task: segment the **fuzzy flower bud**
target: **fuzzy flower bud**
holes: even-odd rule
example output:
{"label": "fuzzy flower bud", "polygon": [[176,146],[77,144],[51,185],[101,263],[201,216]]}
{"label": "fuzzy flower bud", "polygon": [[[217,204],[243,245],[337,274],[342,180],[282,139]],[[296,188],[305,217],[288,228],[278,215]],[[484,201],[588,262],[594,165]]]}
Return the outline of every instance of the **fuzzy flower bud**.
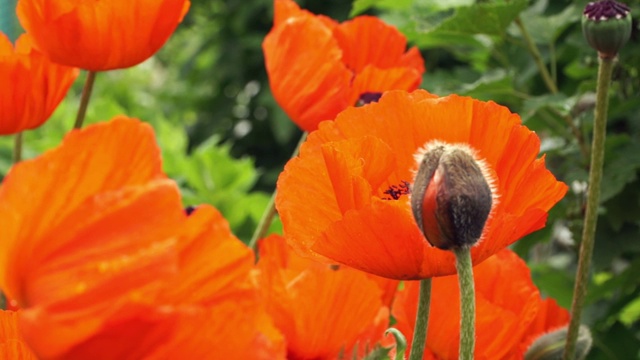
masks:
{"label": "fuzzy flower bud", "polygon": [[411,206],[415,220],[427,240],[432,245],[443,250],[472,246],[480,240],[487,220],[495,201],[491,178],[484,162],[478,159],[474,151],[465,144],[451,144],[435,141],[427,144],[416,158],[420,165],[415,177],[411,198]]}
{"label": "fuzzy flower bud", "polygon": [[[539,337],[526,351],[524,359],[527,360],[561,360],[562,358],[568,330],[566,326]],[[576,354],[575,359],[580,360],[584,359],[591,349],[592,343],[592,338],[591,333],[588,327],[581,325],[578,332],[578,337],[576,345]]]}
{"label": "fuzzy flower bud", "polygon": [[632,21],[629,7],[626,5],[613,0],[602,0],[587,4],[583,13],[582,22],[583,33],[588,43],[599,52],[600,57],[607,58],[612,58],[616,56],[621,48],[630,38],[632,27]]}

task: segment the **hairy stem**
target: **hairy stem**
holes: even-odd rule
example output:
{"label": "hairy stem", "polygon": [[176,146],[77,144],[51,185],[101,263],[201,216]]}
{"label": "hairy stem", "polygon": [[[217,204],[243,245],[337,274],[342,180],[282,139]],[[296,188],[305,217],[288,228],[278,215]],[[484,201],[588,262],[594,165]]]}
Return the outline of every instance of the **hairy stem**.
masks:
{"label": "hairy stem", "polygon": [[471,360],[474,358],[475,338],[475,294],[473,272],[473,268],[471,256],[471,252],[469,247],[462,247],[454,249],[456,257],[456,264],[459,280],[461,308],[461,322],[460,337],[459,360]]}
{"label": "hairy stem", "polygon": [[571,319],[563,356],[563,360],[573,360],[575,356],[576,344],[589,278],[589,273],[594,245],[600,195],[600,189],[604,159],[604,147],[606,135],[606,128],[608,104],[608,92],[614,63],[614,59],[601,57],[599,61],[596,102],[592,145],[586,209],[578,266],[575,283],[571,311]]}
{"label": "hairy stem", "polygon": [[422,360],[426,343],[430,308],[432,280],[429,278],[420,281],[420,287],[418,305],[416,316],[415,326],[409,360]]}

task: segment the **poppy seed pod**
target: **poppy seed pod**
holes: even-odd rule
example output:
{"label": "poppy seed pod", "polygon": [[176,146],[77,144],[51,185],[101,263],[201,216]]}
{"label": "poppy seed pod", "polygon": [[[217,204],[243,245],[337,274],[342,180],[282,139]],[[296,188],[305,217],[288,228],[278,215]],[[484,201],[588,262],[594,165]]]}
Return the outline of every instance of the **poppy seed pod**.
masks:
{"label": "poppy seed pod", "polygon": [[460,144],[448,144],[437,140],[427,144],[415,157],[420,163],[414,182],[411,198],[411,206],[415,220],[427,240],[431,245],[444,250],[474,245],[479,241],[492,208],[493,202],[491,179],[484,163],[476,158],[475,153],[470,147]]}
{"label": "poppy seed pod", "polygon": [[613,58],[630,38],[632,27],[632,21],[629,7],[626,5],[613,0],[605,0],[588,3],[584,10],[582,20],[582,25],[583,33],[588,43],[599,52],[600,57],[607,58]]}

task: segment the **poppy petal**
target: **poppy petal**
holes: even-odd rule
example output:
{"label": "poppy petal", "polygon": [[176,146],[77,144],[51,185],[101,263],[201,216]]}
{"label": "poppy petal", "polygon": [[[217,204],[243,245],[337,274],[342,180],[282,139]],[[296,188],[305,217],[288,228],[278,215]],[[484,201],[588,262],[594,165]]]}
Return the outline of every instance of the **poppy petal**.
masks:
{"label": "poppy petal", "polygon": [[236,301],[246,300],[252,301],[255,296],[255,285],[252,281],[250,274],[254,265],[254,256],[252,251],[231,233],[228,223],[216,209],[208,205],[200,205],[187,219],[184,232],[179,243],[180,258],[179,263],[180,270],[166,285],[160,300],[178,304],[199,304],[203,306],[228,299]]}
{"label": "poppy petal", "polygon": [[29,360],[36,360],[37,358],[32,352],[26,344],[18,329],[18,313],[13,311],[0,310],[0,359]]}
{"label": "poppy petal", "polygon": [[94,71],[99,71],[131,67],[145,60],[155,53],[168,39],[182,19],[190,4],[189,0],[146,0],[81,3],[67,0],[52,2],[40,0],[19,0],[17,7],[18,17],[23,27],[33,36],[37,47],[58,63]]}
{"label": "poppy petal", "polygon": [[334,358],[342,351],[349,354],[354,346],[365,353],[365,348],[372,349],[386,327],[388,322],[388,309],[382,305],[382,291],[374,281],[368,278],[367,274],[348,268],[333,269],[325,265],[301,258],[289,251],[283,237],[273,235],[260,241],[260,259],[258,264],[261,274],[263,298],[269,313],[287,341],[287,351],[289,359]]}
{"label": "poppy petal", "polygon": [[38,50],[34,49],[30,35],[24,34],[17,38],[15,48],[6,36],[0,32],[0,80],[11,85],[0,89],[0,134],[13,134],[24,130],[36,128],[45,122],[63,99],[79,73],[77,69],[54,63]]}
{"label": "poppy petal", "polygon": [[347,67],[356,73],[360,72],[368,65],[372,65],[378,68],[386,69],[397,66],[399,59],[404,55],[406,48],[406,38],[394,27],[386,24],[379,19],[371,16],[360,16],[348,21],[344,22],[334,29],[335,37],[343,52],[343,60]]}
{"label": "poppy petal", "polygon": [[[0,233],[5,241],[5,251],[0,252],[0,283],[9,296],[21,303],[26,301],[18,284],[19,278],[10,274],[26,274],[34,270],[31,264],[33,254],[37,253],[42,261],[64,243],[42,242],[45,238],[54,235],[49,232],[64,223],[73,223],[72,212],[81,205],[98,208],[100,198],[95,195],[130,186],[142,185],[151,180],[164,178],[160,165],[160,155],[150,127],[132,119],[118,118],[116,120],[71,133],[63,142],[62,146],[48,152],[36,159],[21,162],[12,168],[0,188]],[[175,186],[170,189],[160,185],[173,200],[165,199],[176,203],[180,201]],[[117,206],[117,194],[112,198],[104,198]],[[53,236],[67,242],[60,236],[69,235],[64,233]],[[78,220],[87,215],[77,215]],[[165,196],[157,200],[162,203]],[[30,219],[39,219],[35,223]],[[122,162],[125,157],[128,161]]]}
{"label": "poppy petal", "polygon": [[263,43],[263,49],[273,95],[289,116],[302,128],[307,131],[314,130],[319,120],[329,120],[347,106],[351,73],[341,61],[342,54],[330,29],[323,22],[312,16],[302,16],[289,19],[267,35]]}
{"label": "poppy petal", "polygon": [[416,88],[422,80],[421,73],[409,67],[405,67],[382,69],[367,65],[362,71],[356,75],[352,83],[351,92],[349,103],[355,104],[362,94],[369,93],[382,93],[391,90],[411,90]]}

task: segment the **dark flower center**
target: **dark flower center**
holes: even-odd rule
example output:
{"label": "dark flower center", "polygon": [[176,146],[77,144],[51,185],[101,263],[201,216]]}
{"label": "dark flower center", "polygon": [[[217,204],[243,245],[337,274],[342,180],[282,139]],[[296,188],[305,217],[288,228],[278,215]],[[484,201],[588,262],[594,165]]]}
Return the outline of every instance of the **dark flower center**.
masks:
{"label": "dark flower center", "polygon": [[382,193],[390,196],[383,197],[384,200],[397,200],[403,195],[407,195],[411,193],[410,185],[411,184],[407,181],[402,180],[401,185],[392,185]]}
{"label": "dark flower center", "polygon": [[620,19],[626,17],[629,12],[630,12],[630,8],[625,4],[612,0],[605,0],[601,1],[588,3],[583,13],[586,16],[591,20],[600,21],[616,18]]}
{"label": "dark flower center", "polygon": [[187,216],[190,216],[197,208],[197,206],[190,206],[192,205],[185,207],[184,211]]}
{"label": "dark flower center", "polygon": [[368,104],[372,102],[377,102],[383,94],[380,92],[366,92],[361,94],[357,102],[356,101],[356,106],[362,106]]}

